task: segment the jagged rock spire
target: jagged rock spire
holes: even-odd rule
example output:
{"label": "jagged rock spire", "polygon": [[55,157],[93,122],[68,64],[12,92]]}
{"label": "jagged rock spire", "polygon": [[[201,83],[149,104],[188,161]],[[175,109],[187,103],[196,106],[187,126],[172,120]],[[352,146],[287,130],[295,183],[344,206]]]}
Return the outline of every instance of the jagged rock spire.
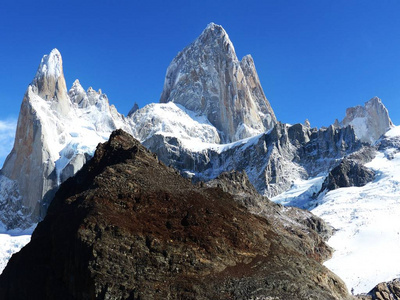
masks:
{"label": "jagged rock spire", "polygon": [[273,127],[276,122],[276,117],[261,87],[252,57],[246,55],[241,62],[237,58],[233,45],[222,26],[210,23],[198,38],[175,57],[168,68],[165,80],[164,87],[160,100],[161,103],[174,102],[182,105],[188,109],[200,114],[207,116],[208,120],[221,132],[222,142],[230,142],[244,138],[266,131]]}
{"label": "jagged rock spire", "polygon": [[55,109],[64,115],[68,114],[70,106],[69,100],[68,98],[66,84],[63,72],[62,56],[57,49],[53,49],[49,55],[44,55],[39,66],[35,76],[31,84],[33,91],[39,95],[42,98],[48,101],[53,101],[52,104]]}
{"label": "jagged rock spire", "polygon": [[340,124],[340,125],[344,127],[350,125],[352,125],[357,136],[361,141],[369,143],[373,143],[381,137],[393,124],[389,116],[388,111],[382,102],[378,97],[374,97],[366,102],[364,106],[359,106],[351,107],[346,110],[346,115]]}

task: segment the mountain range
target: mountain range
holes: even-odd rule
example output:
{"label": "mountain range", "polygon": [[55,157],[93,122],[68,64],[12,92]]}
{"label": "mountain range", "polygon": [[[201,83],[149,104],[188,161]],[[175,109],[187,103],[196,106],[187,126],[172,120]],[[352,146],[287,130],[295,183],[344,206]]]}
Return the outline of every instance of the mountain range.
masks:
{"label": "mountain range", "polygon": [[[19,232],[32,228],[47,215],[49,207],[53,206],[51,218],[56,219],[62,203],[67,203],[72,195],[63,183],[68,182],[81,192],[86,178],[73,176],[81,169],[89,175],[93,159],[110,136],[115,138],[117,128],[125,131],[117,133],[130,145],[134,142],[124,135],[129,134],[155,155],[156,159],[187,179],[176,184],[186,191],[187,180],[224,189],[251,213],[279,223],[276,227],[300,231],[298,215],[306,214],[304,210],[289,213],[282,205],[310,210],[330,223],[336,233],[327,242],[336,250],[326,265],[344,279],[349,289],[354,289],[356,293],[367,292],[380,282],[399,277],[400,264],[395,253],[400,247],[399,229],[400,225],[395,216],[399,206],[396,196],[400,190],[399,164],[400,130],[391,121],[387,110],[379,98],[374,97],[361,106],[348,108],[342,121],[338,121],[326,128],[312,128],[307,120],[302,124],[285,124],[278,121],[262,89],[252,57],[248,55],[239,60],[229,36],[221,26],[210,23],[198,38],[178,54],[167,69],[164,86],[159,103],[153,103],[141,108],[134,106],[127,116],[120,114],[101,90],[84,89],[77,79],[68,91],[64,77],[61,53],[56,48],[43,57],[35,76],[24,95],[19,116],[14,146],[6,160],[0,174],[0,226],[3,232]],[[36,243],[52,225],[46,220],[37,229],[24,253],[28,253],[29,248],[44,247]],[[344,299],[348,293],[329,286],[332,299]],[[371,253],[378,253],[387,248],[385,255],[368,262]],[[32,253],[12,263],[20,268]],[[268,198],[279,204],[272,215]],[[313,261],[321,262],[330,256],[325,254]],[[239,260],[217,267],[223,269],[232,264],[239,264]],[[129,294],[104,294],[127,298]],[[317,234],[319,240],[323,234],[319,227]],[[285,233],[285,239],[298,241]],[[254,248],[254,256],[263,254]],[[231,183],[242,182],[236,189]],[[123,289],[134,289],[129,283]],[[208,191],[200,197],[209,198]],[[366,263],[370,266],[368,271],[363,269]],[[285,294],[270,294],[280,298]],[[201,289],[205,282],[201,282],[197,288]],[[57,204],[51,204],[54,199],[59,199]],[[57,233],[62,235],[62,225]],[[354,261],[349,270],[349,260]],[[112,155],[128,155],[117,152]],[[95,173],[94,178],[103,173]]]}

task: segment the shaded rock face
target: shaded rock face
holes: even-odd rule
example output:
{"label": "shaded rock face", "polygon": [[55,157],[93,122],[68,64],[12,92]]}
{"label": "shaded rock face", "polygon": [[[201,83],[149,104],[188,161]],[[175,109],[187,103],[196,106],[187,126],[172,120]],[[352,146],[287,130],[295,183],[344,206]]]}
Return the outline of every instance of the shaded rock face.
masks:
{"label": "shaded rock face", "polygon": [[195,186],[177,174],[175,170],[164,165],[129,135],[121,131],[115,131],[107,143],[98,146],[94,158],[73,177],[62,184],[49,208],[46,218],[38,225],[29,244],[13,257],[0,277],[0,299],[242,299],[274,297],[274,299],[348,299],[346,288],[339,278],[321,265],[321,257],[317,252],[327,247],[323,244],[316,245],[306,242],[297,234],[292,234],[285,228],[286,224],[280,218],[270,219],[249,213],[244,207],[237,204],[231,195],[219,189]]}
{"label": "shaded rock face", "polygon": [[207,149],[197,152],[191,152],[184,148],[179,140],[159,135],[155,135],[143,142],[146,147],[157,154],[160,160],[177,168],[184,174],[192,174],[194,179],[206,181],[215,178],[223,172],[233,170],[246,171],[250,181],[259,193],[268,197],[272,197],[288,189],[294,180],[300,178],[307,178],[329,170],[337,165],[337,161],[347,155],[362,148],[363,144],[356,138],[354,131],[351,127],[337,128],[332,126],[318,130],[309,128],[301,124],[290,126],[278,122],[270,132],[254,137],[246,143],[237,143],[225,148],[221,151]]}
{"label": "shaded rock face", "polygon": [[344,159],[338,166],[332,169],[329,173],[322,186],[322,190],[333,190],[338,188],[345,187],[358,186],[358,187],[366,185],[369,182],[374,181],[375,175],[373,171],[358,163],[354,161],[348,159]]}
{"label": "shaded rock face", "polygon": [[368,143],[373,143],[379,139],[393,124],[389,116],[388,110],[386,108],[378,97],[375,97],[366,102],[364,106],[359,106],[348,108],[346,111],[346,115],[340,124],[343,127],[347,126],[352,125],[358,138],[362,141]]}
{"label": "shaded rock face", "polygon": [[221,138],[222,142],[231,142],[258,134],[271,129],[276,122],[276,117],[263,91],[251,56],[245,56],[241,62],[237,59],[233,45],[224,29],[218,25],[211,23],[196,40],[176,56],[168,68],[163,90],[160,100],[161,104],[171,101],[182,105],[188,109],[199,114],[205,115],[208,119],[222,134]]}

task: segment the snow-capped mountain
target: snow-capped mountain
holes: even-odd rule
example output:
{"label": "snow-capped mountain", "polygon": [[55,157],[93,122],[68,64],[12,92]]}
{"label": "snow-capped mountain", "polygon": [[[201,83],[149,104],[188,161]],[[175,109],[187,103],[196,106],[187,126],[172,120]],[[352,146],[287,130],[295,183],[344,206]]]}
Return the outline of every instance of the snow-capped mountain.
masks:
{"label": "snow-capped mountain", "polygon": [[1,191],[0,205],[2,212],[0,220],[6,228],[26,228],[39,221],[45,214],[47,207],[60,183],[78,171],[94,151],[97,144],[108,139],[110,133],[118,127],[130,132],[129,122],[116,111],[115,107],[109,105],[107,96],[90,88],[85,92],[77,80],[70,91],[67,91],[63,72],[62,57],[58,50],[54,49],[50,54],[43,57],[33,81],[28,87],[22,102],[17,128],[14,146],[4,164],[0,177]]}
{"label": "snow-capped mountain", "polygon": [[232,142],[264,132],[272,128],[276,122],[276,117],[268,101],[265,96],[258,77],[252,57],[248,54],[240,62],[236,55],[234,47],[223,27],[211,22],[198,38],[175,57],[168,68],[160,101],[162,103],[173,102],[179,104],[196,113],[206,116],[210,123],[218,129],[221,134],[221,140],[226,143]]}
{"label": "snow-capped mountain", "polygon": [[347,109],[345,118],[340,122],[340,126],[344,127],[352,125],[355,130],[357,136],[361,141],[369,143],[373,143],[381,137],[382,133],[386,132],[393,124],[389,116],[388,110],[385,107],[382,102],[378,97],[375,97],[366,102],[364,106],[360,106],[352,107]]}
{"label": "snow-capped mountain", "polygon": [[[369,224],[366,230],[385,230],[377,223],[368,220],[375,211],[378,215],[382,212],[374,206],[378,203],[375,198],[387,198],[384,208],[396,212],[396,194],[399,184],[397,169],[400,133],[394,128],[387,111],[381,100],[375,97],[361,106],[347,109],[345,119],[326,128],[310,128],[309,123],[289,125],[278,122],[271,107],[262,90],[252,58],[248,56],[239,61],[236,56],[233,45],[224,29],[212,22],[196,40],[177,55],[168,68],[160,103],[153,103],[139,109],[136,104],[127,116],[121,115],[101,90],[84,89],[77,79],[68,92],[65,82],[61,54],[55,49],[43,57],[37,72],[22,101],[14,147],[8,157],[0,174],[0,231],[31,228],[45,215],[48,206],[60,184],[73,175],[91,158],[98,143],[106,141],[113,130],[120,128],[131,134],[165,163],[174,167],[186,176],[198,180],[208,181],[227,171],[245,171],[250,181],[261,195],[272,197],[275,202],[311,209],[314,213],[327,219],[338,231],[330,243],[338,251],[327,264],[346,280],[349,286],[365,292],[367,281],[393,279],[372,275],[354,282],[352,273],[341,270],[343,260],[358,252],[354,247],[362,245],[362,249],[369,249],[364,237],[369,233],[363,230],[362,224]],[[346,169],[345,161],[349,161],[356,175],[362,168],[373,169],[375,180],[362,187],[343,187],[339,184],[332,185],[337,189],[327,188],[336,168]],[[355,242],[352,247],[336,241],[337,237]],[[387,277],[396,277],[395,269],[387,267]],[[10,244],[23,245],[19,240],[7,237]],[[394,238],[395,228],[386,237]],[[394,249],[398,249],[398,244],[389,244]],[[390,252],[386,257],[395,260]]]}
{"label": "snow-capped mountain", "polygon": [[[358,132],[374,132],[371,139],[384,133],[391,122],[386,109],[381,102],[375,98],[366,103],[366,109],[354,109],[362,113],[348,114],[339,127],[332,126],[317,130],[301,124],[290,126],[277,122],[273,111],[264,95],[251,57],[246,57],[239,63],[229,37],[222,27],[211,23],[196,40],[177,55],[168,69],[160,103],[132,110],[128,117],[119,114],[114,106],[110,106],[106,95],[89,88],[86,92],[76,79],[70,90],[66,89],[61,55],[55,48],[50,54],[43,57],[36,74],[23,99],[14,146],[3,167],[1,184],[3,197],[0,201],[3,212],[0,220],[7,228],[28,227],[42,218],[59,184],[75,173],[91,156],[97,144],[105,141],[114,129],[120,128],[130,133],[152,151],[156,153],[162,161],[175,167],[187,176],[199,180],[209,180],[218,176],[221,172],[234,170],[247,172],[252,183],[262,195],[274,196],[288,189],[297,178],[306,179],[335,166],[342,157],[360,148],[364,138]],[[348,123],[354,127],[344,127]]]}
{"label": "snow-capped mountain", "polygon": [[[1,209],[6,212],[0,216],[0,220],[6,228],[26,228],[42,218],[59,184],[75,173],[90,158],[97,144],[105,141],[114,129],[121,128],[130,133],[154,151],[154,143],[157,147],[157,153],[167,162],[168,156],[175,151],[197,152],[224,142],[251,136],[272,128],[276,121],[273,111],[264,95],[251,57],[246,57],[239,63],[232,44],[223,27],[211,23],[203,32],[198,39],[182,51],[173,61],[168,69],[163,93],[159,104],[151,104],[141,109],[135,107],[126,118],[118,113],[115,107],[109,105],[107,96],[100,91],[96,92],[91,88],[85,91],[77,79],[67,92],[63,71],[62,57],[57,49],[44,56],[33,80],[26,92],[22,103],[14,147],[4,164],[1,183],[4,196],[0,201]],[[200,88],[202,92],[197,94],[193,92],[200,84],[204,84]],[[197,100],[203,103],[198,107]],[[181,145],[176,149],[174,143]],[[164,142],[158,144],[161,137]],[[180,166],[184,173],[185,166]]]}

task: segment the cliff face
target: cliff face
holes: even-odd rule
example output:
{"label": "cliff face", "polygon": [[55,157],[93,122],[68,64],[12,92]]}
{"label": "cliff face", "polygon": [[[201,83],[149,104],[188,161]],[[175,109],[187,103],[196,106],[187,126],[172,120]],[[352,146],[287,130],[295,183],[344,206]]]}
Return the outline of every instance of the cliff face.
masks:
{"label": "cliff face", "polygon": [[221,141],[225,142],[231,142],[258,134],[271,129],[276,122],[276,117],[263,91],[251,56],[245,56],[242,61],[238,60],[232,43],[222,26],[211,23],[196,40],[176,56],[168,68],[160,103],[173,102],[179,104],[190,110],[207,117],[210,122],[221,132]]}
{"label": "cliff face", "polygon": [[375,97],[366,102],[364,106],[359,106],[351,107],[346,110],[346,115],[340,124],[340,125],[344,127],[349,125],[353,126],[356,134],[359,139],[364,142],[369,143],[373,143],[376,141],[393,126],[393,124],[389,116],[388,110],[386,108],[378,97]]}
{"label": "cliff face", "polygon": [[55,49],[43,57],[36,73],[24,96],[21,106],[13,149],[6,160],[0,174],[0,210],[4,213],[0,214],[0,222],[6,229],[28,228],[42,219],[60,183],[76,173],[93,154],[97,143],[105,141],[111,132],[117,128],[123,128],[129,132],[132,127],[130,122],[117,112],[114,106],[110,106],[106,95],[101,92],[97,92],[90,88],[85,92],[77,79],[68,93],[63,72],[62,58],[59,50]]}
{"label": "cliff face", "polygon": [[147,148],[156,153],[162,161],[200,180],[209,180],[214,178],[224,171],[246,171],[251,182],[260,194],[272,197],[288,189],[295,179],[312,177],[331,169],[337,165],[339,160],[362,147],[362,143],[356,138],[353,128],[349,127],[341,128],[328,127],[319,130],[306,127],[301,124],[296,124],[292,126],[278,122],[273,129],[266,133],[254,137],[248,140],[231,144],[218,148],[209,148],[198,151],[188,151],[180,140],[164,136],[160,134],[154,135],[143,143]]}
{"label": "cliff face", "polygon": [[218,188],[195,186],[177,174],[175,170],[164,165],[129,135],[121,131],[115,131],[107,143],[98,146],[94,157],[73,177],[62,184],[49,208],[47,216],[37,227],[30,243],[12,258],[0,278],[0,299],[213,299],[245,299],[270,296],[279,299],[347,299],[348,295],[341,280],[320,264],[321,260],[329,250],[325,244],[317,239],[304,239],[304,235],[312,236],[310,227],[295,226],[294,233],[287,228],[289,220],[270,216],[256,216],[237,203],[233,196]]}
{"label": "cliff face", "polygon": [[[32,222],[36,222],[44,215],[45,211],[42,200],[47,201],[54,195],[53,191],[57,185],[57,179],[54,171],[55,167],[55,161],[58,155],[54,150],[54,144],[58,144],[62,139],[63,125],[62,119],[70,112],[70,103],[67,93],[62,64],[62,59],[58,50],[54,49],[50,54],[43,57],[33,81],[28,87],[22,102],[18,121],[15,141],[12,151],[7,158],[1,173],[14,182],[16,189],[13,193],[18,194],[17,203],[7,200],[11,205],[6,205],[5,210],[11,212],[10,218],[0,218],[8,227],[28,227]],[[52,112],[57,118],[44,120],[48,111]],[[27,218],[17,218],[18,212],[22,213]],[[11,218],[11,214],[16,215]]]}

